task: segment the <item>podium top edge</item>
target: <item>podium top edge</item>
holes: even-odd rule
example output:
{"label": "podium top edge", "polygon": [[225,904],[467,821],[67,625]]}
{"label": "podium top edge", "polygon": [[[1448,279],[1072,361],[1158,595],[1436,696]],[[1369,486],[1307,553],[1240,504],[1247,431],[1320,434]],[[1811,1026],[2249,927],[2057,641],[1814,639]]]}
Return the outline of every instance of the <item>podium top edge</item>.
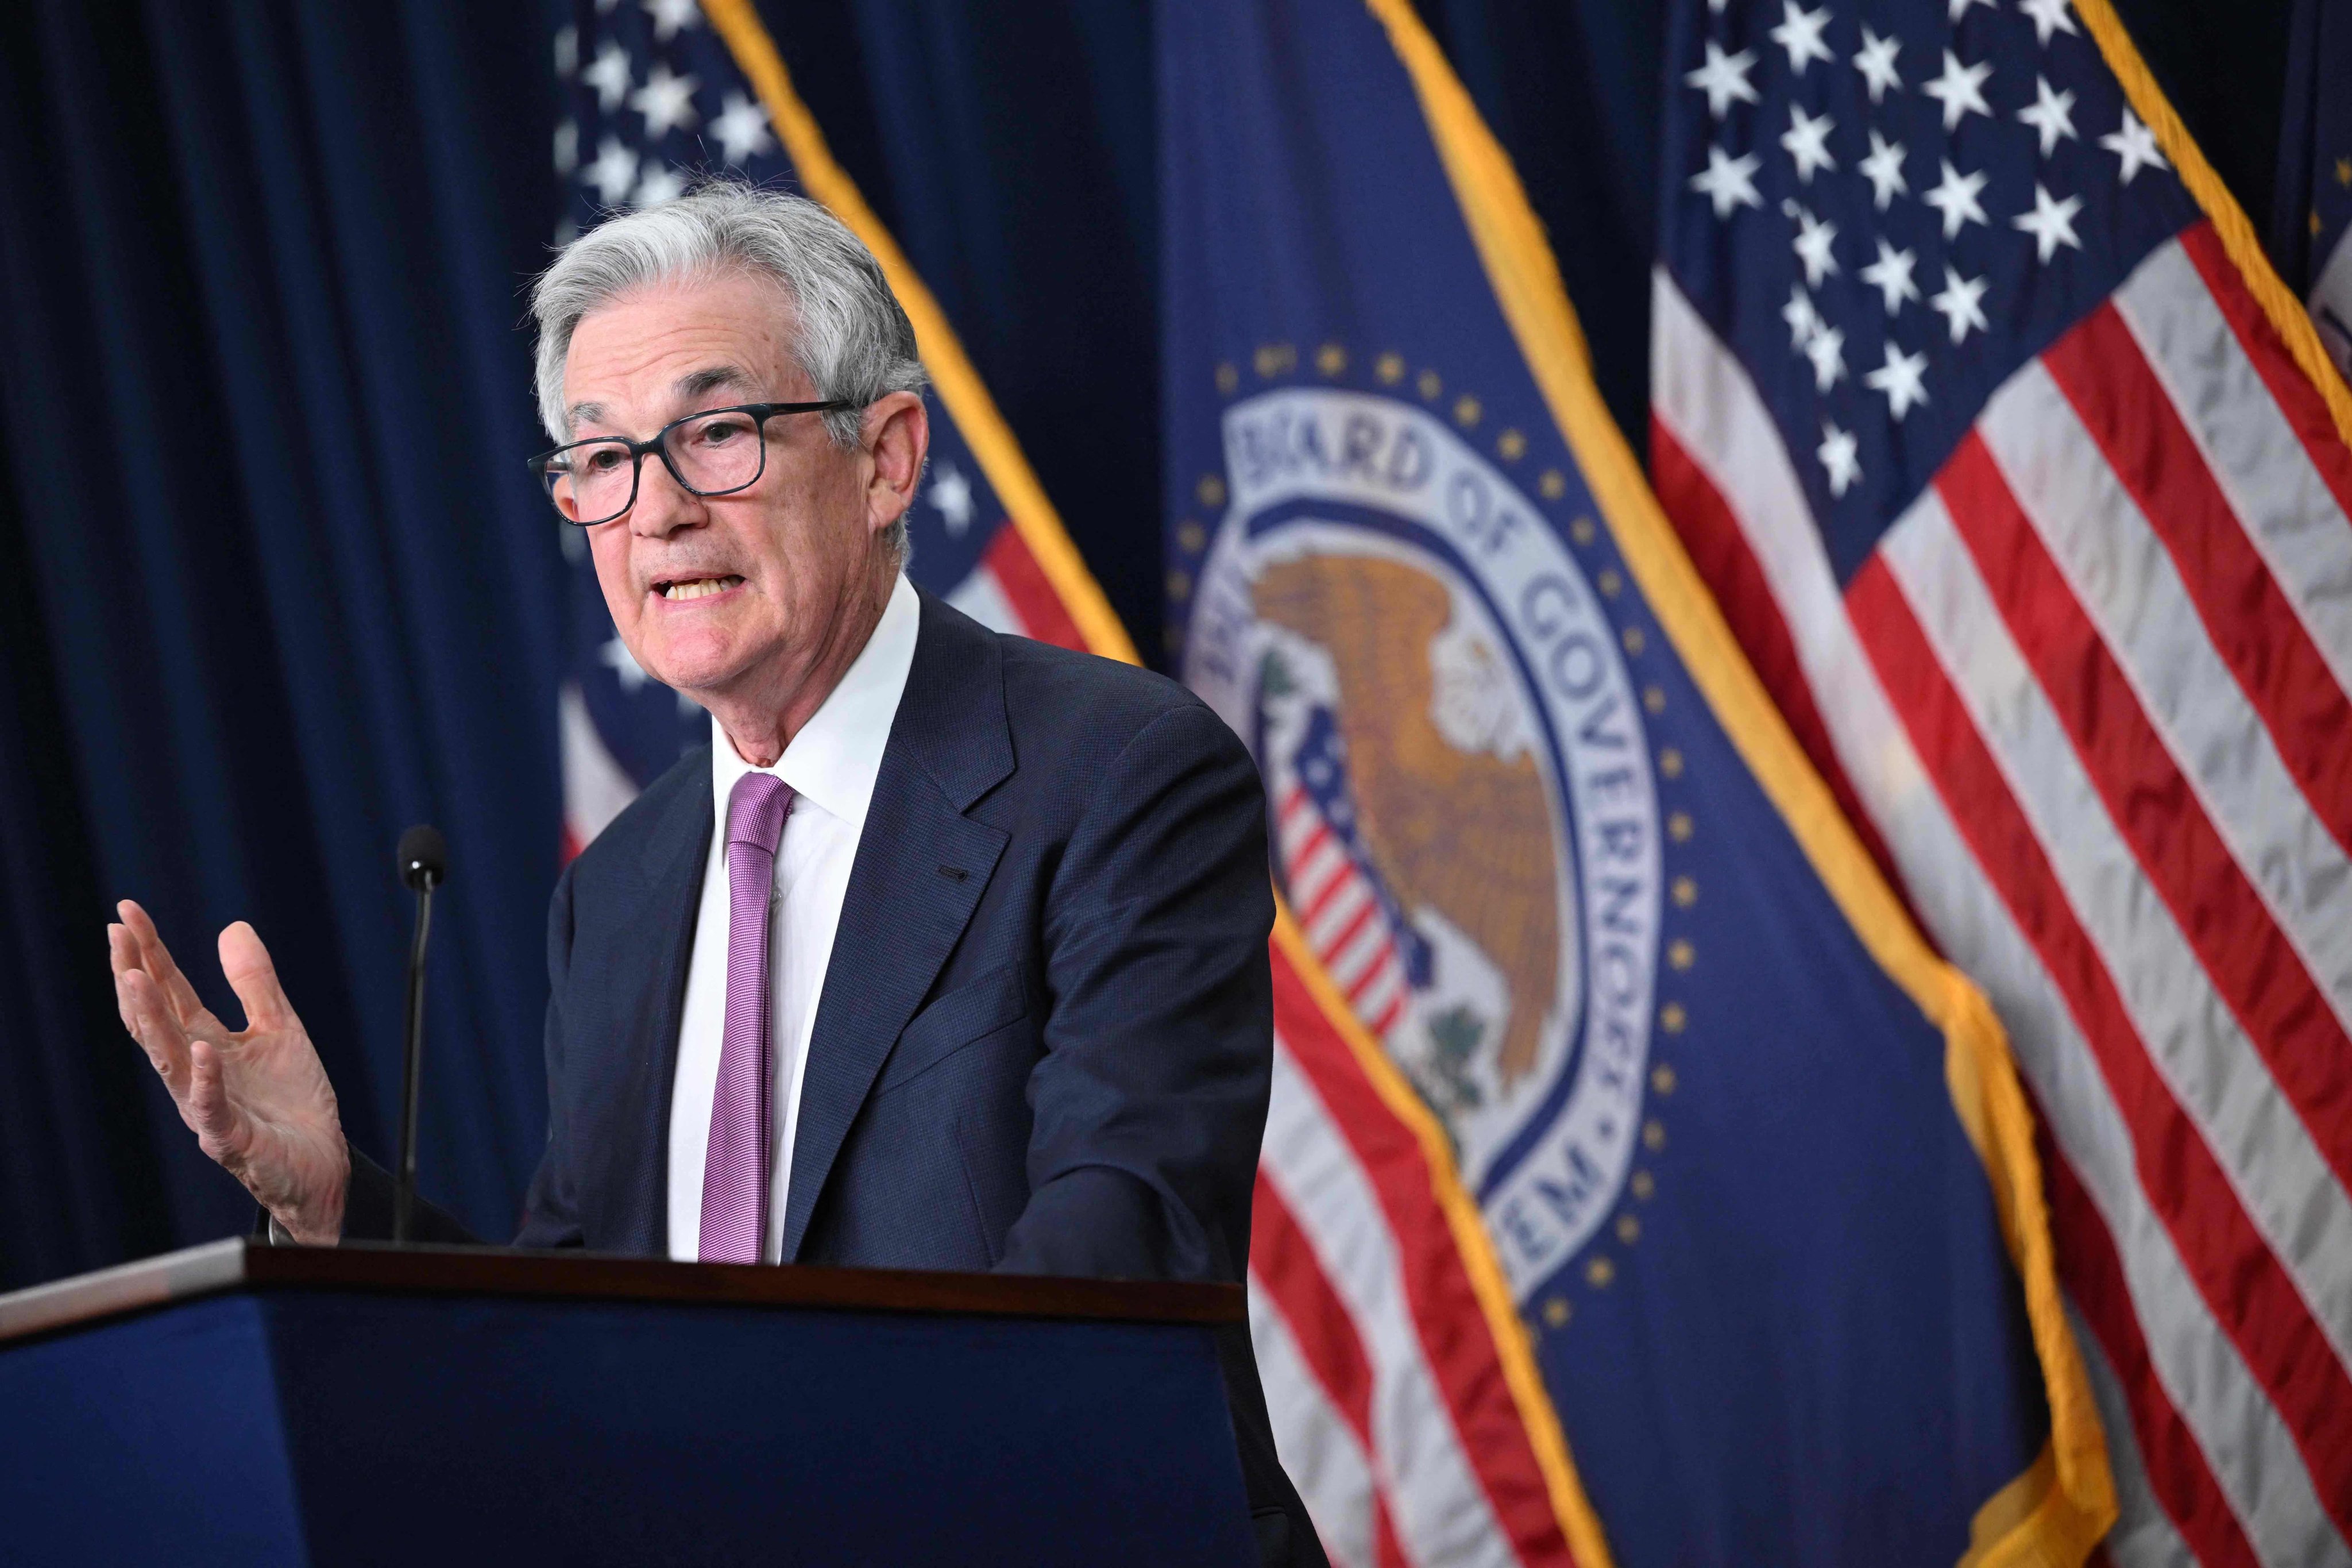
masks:
{"label": "podium top edge", "polygon": [[971,1315],[1131,1322],[1225,1324],[1245,1320],[1244,1289],[1233,1283],[1126,1280],[822,1267],[695,1264],[604,1255],[462,1247],[278,1247],[247,1238],[229,1238],[0,1296],[0,1343],[224,1292],[317,1289],[394,1294],[528,1297],[554,1300],[659,1302],[935,1315]]}

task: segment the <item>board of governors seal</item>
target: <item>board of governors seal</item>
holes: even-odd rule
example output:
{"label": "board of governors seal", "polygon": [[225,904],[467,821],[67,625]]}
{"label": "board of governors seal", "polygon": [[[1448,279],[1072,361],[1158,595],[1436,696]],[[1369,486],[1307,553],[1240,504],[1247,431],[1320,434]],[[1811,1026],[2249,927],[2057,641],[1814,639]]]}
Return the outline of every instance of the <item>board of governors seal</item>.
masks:
{"label": "board of governors seal", "polygon": [[1640,702],[1602,604],[1552,522],[1495,466],[1427,410],[1389,396],[1331,388],[1291,386],[1236,402],[1223,416],[1227,504],[1200,572],[1184,677],[1250,744],[1267,783],[1278,881],[1311,946],[1351,1005],[1442,1121],[1522,1300],[1573,1258],[1611,1214],[1636,1158],[1656,978],[1662,880],[1658,801]]}

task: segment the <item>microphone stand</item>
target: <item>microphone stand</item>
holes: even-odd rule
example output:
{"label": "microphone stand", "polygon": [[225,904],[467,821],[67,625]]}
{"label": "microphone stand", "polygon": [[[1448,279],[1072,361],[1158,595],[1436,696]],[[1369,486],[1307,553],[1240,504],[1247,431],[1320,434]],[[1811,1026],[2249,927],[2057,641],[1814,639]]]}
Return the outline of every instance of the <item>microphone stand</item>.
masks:
{"label": "microphone stand", "polygon": [[446,850],[440,835],[428,826],[418,826],[403,836],[398,855],[402,880],[416,892],[416,910],[407,966],[402,1117],[394,1195],[394,1244],[407,1245],[411,1230],[415,1194],[426,955],[434,889],[446,873]]}

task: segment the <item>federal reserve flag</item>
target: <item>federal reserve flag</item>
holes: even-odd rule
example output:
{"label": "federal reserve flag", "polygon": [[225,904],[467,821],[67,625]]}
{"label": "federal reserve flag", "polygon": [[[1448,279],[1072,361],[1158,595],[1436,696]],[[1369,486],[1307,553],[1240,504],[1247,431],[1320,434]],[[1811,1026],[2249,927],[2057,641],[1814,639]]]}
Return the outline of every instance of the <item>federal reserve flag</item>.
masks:
{"label": "federal reserve flag", "polygon": [[[928,396],[931,449],[919,500],[908,514],[911,579],[993,627],[1133,661],[1133,647],[1086,569],[934,300],[829,151],[751,0],[582,0],[565,8],[553,37],[553,61],[566,110],[554,129],[554,161],[572,196],[558,241],[613,213],[657,205],[681,195],[697,177],[727,175],[804,193],[828,205],[872,249],[913,322],[932,387]],[[646,677],[614,634],[579,531],[564,531],[573,566],[570,611],[571,668],[560,697],[567,855],[578,852],[646,784],[709,732],[703,710]]]}
{"label": "federal reserve flag", "polygon": [[[1184,619],[1183,675],[1248,741],[1261,764],[1297,961],[1365,1046],[1386,1097],[1336,1091],[1280,1039],[1252,1268],[1254,1324],[1282,1449],[1336,1561],[1346,1563],[1904,1563],[2082,1561],[2114,1513],[2100,1432],[2055,1287],[2031,1123],[1999,1028],[1979,994],[1927,949],[1738,653],[1600,403],[1552,258],[1504,158],[1402,0],[1200,0],[1160,9],[1171,593]],[[1504,1432],[1475,1381],[1444,1376],[1486,1300],[1410,1289],[1415,1272],[1453,1268],[1486,1285],[1519,1320],[1497,1362],[1521,1423]],[[1401,1226],[1382,1159],[1399,1123],[1429,1132],[1420,1180],[1459,1227]],[[1555,1531],[1528,1526],[1525,1489],[1491,1457],[1546,1458]]]}

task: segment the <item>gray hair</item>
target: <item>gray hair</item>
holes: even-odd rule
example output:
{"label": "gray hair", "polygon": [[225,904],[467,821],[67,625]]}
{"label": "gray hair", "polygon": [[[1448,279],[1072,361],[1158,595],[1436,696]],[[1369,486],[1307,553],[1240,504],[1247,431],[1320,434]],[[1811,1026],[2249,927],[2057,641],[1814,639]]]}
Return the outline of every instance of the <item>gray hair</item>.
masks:
{"label": "gray hair", "polygon": [[[533,286],[530,301],[537,322],[536,389],[541,422],[559,443],[572,437],[562,391],[565,359],[577,325],[590,311],[638,287],[736,268],[779,283],[793,304],[794,355],[822,400],[844,400],[856,406],[821,416],[835,446],[847,450],[859,439],[864,406],[894,391],[920,392],[928,384],[911,323],[869,249],[831,211],[807,198],[720,179],[662,205],[611,217],[567,244]],[[904,518],[891,529],[893,545],[904,555]]]}

